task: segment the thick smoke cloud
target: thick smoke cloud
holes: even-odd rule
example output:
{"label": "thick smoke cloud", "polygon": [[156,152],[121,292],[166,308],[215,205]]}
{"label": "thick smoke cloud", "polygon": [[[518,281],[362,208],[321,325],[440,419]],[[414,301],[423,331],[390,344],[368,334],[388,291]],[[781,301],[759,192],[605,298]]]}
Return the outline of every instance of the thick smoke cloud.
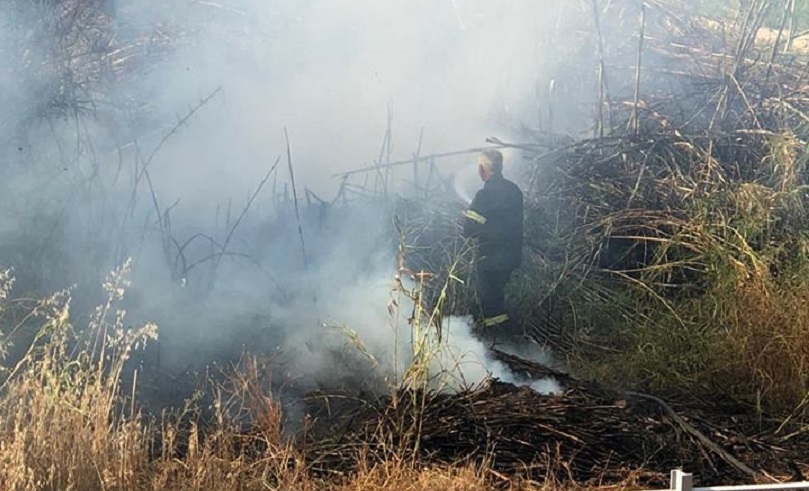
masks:
{"label": "thick smoke cloud", "polygon": [[226,9],[206,3],[161,7],[156,11],[146,4],[120,8],[120,23],[175,22],[184,35],[170,61],[147,82],[155,85],[153,106],[168,119],[185,111],[188,105],[221,85],[225,96],[208,107],[163,154],[155,170],[155,179],[167,190],[193,203],[220,201],[253,184],[273,158],[284,151],[283,128],[288,127],[301,182],[327,196],[337,184],[330,174],[368,164],[377,156],[386,128],[389,106],[393,117],[393,157],[409,157],[418,145],[420,130],[424,128],[423,153],[481,145],[486,136],[503,133],[520,120],[535,121],[536,105],[534,98],[542,58],[536,47],[553,20],[548,16],[552,2],[412,1],[375,2],[367,0],[346,0],[338,2],[229,2]]}
{"label": "thick smoke cloud", "polygon": [[[549,67],[542,48],[557,25],[560,2],[529,0],[494,2],[482,0],[304,1],[228,0],[224,2],[119,2],[115,19],[116,39],[107,39],[123,52],[113,80],[97,81],[89,96],[103,99],[95,113],[63,118],[42,118],[40,124],[21,124],[35,116],[36,98],[24,70],[1,74],[3,112],[16,115],[2,127],[5,190],[0,200],[0,246],[4,253],[2,266],[15,266],[33,289],[55,289],[74,283],[87,288],[127,256],[134,256],[135,275],[129,308],[134,319],[154,320],[162,327],[161,362],[167,370],[180,370],[240,349],[300,351],[310,373],[334,372],[333,360],[316,347],[343,346],[347,338],[323,327],[347,325],[357,332],[370,351],[381,359],[406,358],[407,347],[391,348],[394,329],[387,308],[396,261],[389,210],[376,206],[325,219],[310,210],[304,212],[301,243],[292,208],[278,209],[278,197],[290,193],[284,130],[288,131],[299,194],[308,188],[328,200],[338,188],[332,174],[372,163],[378,156],[389,118],[392,125],[391,158],[409,158],[417,148],[423,130],[422,153],[481,146],[486,136],[515,137],[521,124],[538,126]],[[0,26],[0,63],[11,65],[36,54],[43,41],[23,56],[18,50],[29,38],[48,35],[25,15],[16,13],[15,22]],[[477,187],[469,156],[441,162],[447,172],[459,171],[459,195]],[[268,168],[280,157],[281,163],[234,230],[234,224]],[[198,262],[231,236],[230,256],[178,269],[177,262]],[[213,97],[180,125],[176,122],[211,93]],[[457,345],[482,354],[466,335]],[[171,244],[159,230],[168,228],[170,210]],[[234,340],[246,325],[251,334]],[[181,257],[175,250],[189,239]],[[148,186],[142,167],[148,161]]]}

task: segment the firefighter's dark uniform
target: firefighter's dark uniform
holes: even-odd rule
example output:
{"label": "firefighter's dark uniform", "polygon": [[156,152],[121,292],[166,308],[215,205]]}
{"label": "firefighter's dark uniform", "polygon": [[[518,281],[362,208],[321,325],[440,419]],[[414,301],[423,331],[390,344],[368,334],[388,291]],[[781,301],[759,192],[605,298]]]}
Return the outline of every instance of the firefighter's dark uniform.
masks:
{"label": "firefighter's dark uniform", "polygon": [[482,313],[482,324],[486,327],[492,327],[508,324],[510,320],[505,309],[504,289],[514,269],[520,266],[522,259],[523,221],[523,194],[517,185],[506,179],[500,174],[493,174],[477,194],[466,214],[464,226],[464,236],[476,238],[478,242],[478,259],[476,271],[477,277],[476,290]]}

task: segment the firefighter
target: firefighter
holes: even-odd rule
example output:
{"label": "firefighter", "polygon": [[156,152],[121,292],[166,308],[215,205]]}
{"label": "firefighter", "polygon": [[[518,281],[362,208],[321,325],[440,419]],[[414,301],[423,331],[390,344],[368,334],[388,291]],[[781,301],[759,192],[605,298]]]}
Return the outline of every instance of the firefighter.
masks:
{"label": "firefighter", "polygon": [[504,289],[513,271],[520,266],[522,259],[523,225],[523,194],[517,185],[503,177],[503,154],[496,150],[490,149],[482,152],[478,158],[478,173],[485,185],[478,191],[465,215],[463,233],[465,237],[477,239],[476,283],[475,288],[480,306],[480,314],[477,319],[476,326],[486,334],[503,333],[513,330],[513,323],[506,310],[505,304]]}

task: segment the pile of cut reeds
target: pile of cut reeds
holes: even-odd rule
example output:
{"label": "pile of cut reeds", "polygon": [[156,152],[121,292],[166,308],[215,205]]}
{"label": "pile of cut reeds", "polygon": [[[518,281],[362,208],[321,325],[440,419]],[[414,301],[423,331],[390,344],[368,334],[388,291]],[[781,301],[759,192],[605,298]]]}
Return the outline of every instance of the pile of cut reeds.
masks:
{"label": "pile of cut reeds", "polygon": [[[747,429],[742,421],[709,421],[702,412],[684,407],[676,409],[651,396],[613,391],[568,377],[566,390],[560,395],[542,395],[528,388],[492,381],[458,394],[442,394],[402,391],[381,400],[370,401],[365,398],[314,394],[308,400],[312,427],[306,447],[306,455],[314,472],[349,474],[363,461],[379,462],[393,457],[411,459],[423,464],[461,462],[487,463],[494,473],[506,478],[520,476],[539,480],[554,479],[566,482],[593,483],[625,482],[630,477],[645,485],[664,485],[670,469],[683,467],[696,474],[703,483],[740,482],[766,478],[771,474],[789,474],[800,454],[801,443],[794,440],[777,442],[766,431],[746,436],[742,432]],[[515,369],[537,373],[557,373],[532,362],[500,353]]]}

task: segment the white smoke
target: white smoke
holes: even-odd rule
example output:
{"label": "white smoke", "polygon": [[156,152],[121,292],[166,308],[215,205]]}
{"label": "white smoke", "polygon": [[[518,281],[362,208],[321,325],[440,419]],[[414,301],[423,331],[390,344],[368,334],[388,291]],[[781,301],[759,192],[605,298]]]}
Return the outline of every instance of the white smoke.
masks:
{"label": "white smoke", "polygon": [[457,196],[468,205],[472,203],[475,187],[473,186],[479,185],[479,178],[476,183],[472,178],[477,176],[476,170],[471,164],[467,168],[455,173],[453,180],[453,188]]}
{"label": "white smoke", "polygon": [[[15,266],[32,290],[94,285],[126,257],[133,257],[135,272],[128,308],[133,318],[157,322],[161,329],[162,363],[175,369],[224,358],[225,348],[307,350],[301,362],[314,377],[335,372],[333,361],[306,346],[342,347],[346,340],[322,325],[344,325],[354,329],[380,363],[401,374],[407,348],[391,339],[409,339],[405,321],[392,328],[387,310],[391,277],[390,216],[374,203],[367,206],[366,219],[340,221],[330,214],[321,226],[317,217],[305,216],[301,225],[308,256],[306,265],[287,193],[290,177],[284,161],[238,226],[217,270],[209,259],[226,240],[240,211],[277,155],[285,156],[284,129],[289,132],[300,201],[307,186],[329,201],[340,182],[331,175],[376,161],[392,108],[392,159],[410,158],[418,146],[422,155],[483,145],[485,137],[495,135],[505,138],[519,121],[537,119],[536,81],[545,75],[538,49],[554,19],[545,14],[559,3],[551,0],[492,2],[488,0],[302,1],[229,0],[222,2],[158,2],[136,0],[118,3],[116,39],[126,44],[152,39],[141,50],[136,43],[118,79],[102,88],[124,107],[70,119],[37,120],[35,108],[46,103],[18,71],[0,72],[0,105],[11,121],[0,125],[0,159],[9,162],[0,171],[7,192],[0,195],[0,268]],[[455,354],[443,360],[462,358],[462,378],[474,383],[490,375],[507,380],[509,371],[486,356],[484,347],[470,336],[467,323],[453,321],[449,334]],[[15,47],[30,48],[29,38],[40,38],[49,47],[52,34],[27,25],[26,17],[12,17],[5,4],[0,12],[0,62],[16,67],[20,57]],[[457,168],[456,190],[468,203],[480,184],[471,156],[439,162],[442,176]],[[219,94],[180,125],[176,122],[219,86]],[[170,208],[170,242],[164,234],[159,216],[168,217]],[[138,176],[149,155],[149,186]],[[237,334],[247,325],[256,335],[245,340]],[[178,266],[187,261],[181,280]]]}
{"label": "white smoke", "polygon": [[[313,302],[305,300],[289,305],[284,316],[284,323],[298,326],[297,330],[289,334],[284,344],[288,347],[297,347],[300,355],[294,363],[299,377],[317,381],[334,380],[343,377],[369,382],[384,378],[389,385],[402,382],[409,368],[414,361],[414,340],[418,335],[414,330],[413,301],[394,288],[393,270],[385,268],[378,258],[373,273],[339,284],[337,291],[325,296],[315,310]],[[434,328],[427,328],[428,320],[423,317],[420,327],[426,343],[424,349],[425,359],[429,360],[429,382],[432,389],[452,393],[474,387],[488,379],[494,379],[530,388],[541,394],[556,394],[561,390],[558,383],[551,379],[535,380],[516,376],[506,364],[494,358],[487,345],[473,334],[472,316],[449,316],[443,319],[440,341]],[[519,346],[497,344],[499,350],[548,366],[553,365],[550,353],[535,343],[525,342]],[[334,352],[347,351],[356,359],[365,359],[363,373],[356,372],[359,368],[335,363]],[[415,286],[403,278],[405,289]],[[386,387],[370,383],[378,389]]]}
{"label": "white smoke", "polygon": [[[490,377],[519,386],[526,386],[541,394],[556,394],[561,390],[559,384],[554,379],[528,380],[516,377],[506,365],[493,357],[488,348],[472,334],[473,319],[469,316],[451,316],[443,320],[444,337],[438,347],[433,363],[433,370],[442,375],[434,384],[441,389],[455,391],[478,384]],[[536,347],[530,354],[527,350],[521,354],[527,360],[549,365],[551,360],[549,354]],[[509,352],[507,347],[499,348]]]}

